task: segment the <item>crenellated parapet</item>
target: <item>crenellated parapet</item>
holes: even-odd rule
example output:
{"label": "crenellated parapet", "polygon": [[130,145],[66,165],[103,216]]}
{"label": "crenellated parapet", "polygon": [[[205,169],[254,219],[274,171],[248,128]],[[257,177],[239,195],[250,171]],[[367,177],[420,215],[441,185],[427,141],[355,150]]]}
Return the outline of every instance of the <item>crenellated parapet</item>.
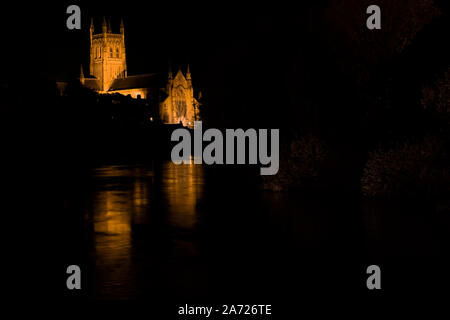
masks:
{"label": "crenellated parapet", "polygon": [[121,20],[120,27],[120,33],[113,33],[110,20],[107,25],[105,17],[103,18],[102,27],[102,32],[95,34],[95,28],[93,20],[91,20],[90,35],[90,73],[100,81],[101,91],[108,91],[114,79],[126,77],[127,73],[125,49],[124,27],[123,20]]}

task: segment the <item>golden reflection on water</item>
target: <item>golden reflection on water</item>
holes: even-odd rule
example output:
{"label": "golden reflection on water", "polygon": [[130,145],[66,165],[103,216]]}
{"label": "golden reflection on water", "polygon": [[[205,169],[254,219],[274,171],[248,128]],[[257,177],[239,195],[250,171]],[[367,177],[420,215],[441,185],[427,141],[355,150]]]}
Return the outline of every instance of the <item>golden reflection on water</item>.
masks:
{"label": "golden reflection on water", "polygon": [[184,165],[176,165],[171,162],[168,162],[163,166],[162,191],[166,197],[168,208],[169,222],[172,226],[180,228],[191,229],[195,228],[196,218],[196,205],[203,191],[203,169],[201,166],[192,164]]}
{"label": "golden reflection on water", "polygon": [[94,171],[95,186],[92,196],[92,212],[88,213],[87,220],[93,233],[93,244],[94,272],[98,286],[100,298],[107,298],[134,297],[136,285],[136,267],[133,258],[133,230],[135,226],[148,223],[153,212],[156,208],[152,205],[156,197],[161,197],[159,202],[164,204],[163,214],[167,214],[167,220],[170,227],[188,229],[194,229],[196,221],[196,204],[203,190],[203,174],[202,167],[198,165],[176,165],[169,161],[157,169],[160,173],[160,179],[155,178],[154,167],[132,166],[106,166],[98,168]]}

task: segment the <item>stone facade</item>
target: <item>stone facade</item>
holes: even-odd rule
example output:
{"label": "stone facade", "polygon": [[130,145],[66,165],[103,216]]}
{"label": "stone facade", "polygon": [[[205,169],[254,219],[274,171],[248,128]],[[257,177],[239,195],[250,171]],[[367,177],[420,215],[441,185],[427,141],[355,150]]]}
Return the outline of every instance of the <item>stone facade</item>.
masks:
{"label": "stone facade", "polygon": [[125,95],[129,95],[133,98],[140,98],[154,101],[159,107],[159,117],[164,124],[182,124],[188,127],[193,127],[195,120],[199,120],[199,102],[195,97],[189,65],[185,76],[179,69],[174,78],[169,66],[165,88],[159,74],[148,74],[128,76],[126,62],[125,38],[124,23],[121,19],[119,34],[113,33],[110,24],[103,18],[101,33],[95,34],[93,19],[91,20],[90,31],[90,76],[85,77],[81,68],[80,81],[83,85],[103,94],[119,93]]}
{"label": "stone facade", "polygon": [[167,83],[165,90],[167,96],[160,104],[160,112],[161,118],[164,123],[181,123],[185,126],[189,127],[193,127],[195,120],[199,120],[199,102],[195,99],[190,70],[188,65],[186,76],[184,76],[180,69],[177,73],[174,78],[170,69],[169,71]]}
{"label": "stone facade", "polygon": [[94,27],[93,20],[91,20],[90,33],[90,74],[99,80],[100,91],[107,92],[111,86],[112,82],[117,78],[125,78],[127,75],[124,30],[123,20],[121,20],[120,29],[120,34],[114,34],[109,23],[107,27],[105,17],[102,24],[102,33],[98,34],[94,34]]}

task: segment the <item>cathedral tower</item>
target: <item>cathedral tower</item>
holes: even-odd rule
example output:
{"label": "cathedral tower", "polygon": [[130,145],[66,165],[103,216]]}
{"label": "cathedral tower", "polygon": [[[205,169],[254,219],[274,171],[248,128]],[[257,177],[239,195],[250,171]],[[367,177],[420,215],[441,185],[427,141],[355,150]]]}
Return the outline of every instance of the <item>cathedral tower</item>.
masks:
{"label": "cathedral tower", "polygon": [[120,29],[120,33],[114,33],[109,22],[107,26],[106,18],[103,18],[102,27],[102,32],[95,34],[95,29],[93,19],[91,19],[90,34],[90,74],[97,78],[99,81],[100,91],[107,92],[115,78],[123,78],[127,76],[124,33],[124,26],[123,21],[121,18]]}

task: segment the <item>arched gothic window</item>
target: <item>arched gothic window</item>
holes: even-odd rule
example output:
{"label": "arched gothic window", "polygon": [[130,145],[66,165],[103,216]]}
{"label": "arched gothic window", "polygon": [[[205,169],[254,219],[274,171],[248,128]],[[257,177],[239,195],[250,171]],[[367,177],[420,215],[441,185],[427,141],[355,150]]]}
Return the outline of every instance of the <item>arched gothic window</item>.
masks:
{"label": "arched gothic window", "polygon": [[110,49],[110,58],[113,58],[113,50],[111,46]]}
{"label": "arched gothic window", "polygon": [[175,92],[175,114],[177,119],[176,120],[177,122],[185,118],[187,109],[186,102],[186,97],[184,91],[182,87],[178,87]]}
{"label": "arched gothic window", "polygon": [[119,48],[116,48],[116,58],[119,58]]}

